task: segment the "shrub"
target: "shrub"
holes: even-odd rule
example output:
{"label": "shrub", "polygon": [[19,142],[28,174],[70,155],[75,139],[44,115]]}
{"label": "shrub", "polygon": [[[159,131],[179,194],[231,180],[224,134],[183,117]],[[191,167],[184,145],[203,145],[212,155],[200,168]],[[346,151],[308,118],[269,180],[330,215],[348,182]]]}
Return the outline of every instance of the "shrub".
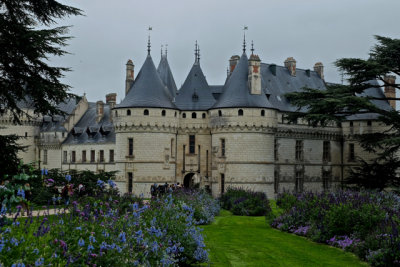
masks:
{"label": "shrub", "polygon": [[266,194],[261,192],[255,192],[247,190],[240,188],[228,188],[226,192],[221,196],[220,200],[222,208],[232,211],[232,213],[236,215],[255,216],[261,216],[266,215],[271,213],[271,209]]}

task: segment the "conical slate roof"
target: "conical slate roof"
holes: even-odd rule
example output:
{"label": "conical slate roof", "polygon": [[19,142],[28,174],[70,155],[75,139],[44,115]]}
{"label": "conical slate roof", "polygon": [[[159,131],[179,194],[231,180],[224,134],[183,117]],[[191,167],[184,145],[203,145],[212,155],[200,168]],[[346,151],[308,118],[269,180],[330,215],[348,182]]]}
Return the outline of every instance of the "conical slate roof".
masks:
{"label": "conical slate roof", "polygon": [[125,97],[120,104],[116,106],[117,108],[140,107],[168,108],[172,109],[176,109],[175,105],[171,102],[172,97],[171,95],[164,85],[159,76],[152,59],[150,55],[148,55],[135,81]]}
{"label": "conical slate roof", "polygon": [[167,57],[166,55],[162,55],[161,58],[160,62],[158,66],[157,71],[164,85],[167,86],[169,93],[173,96],[171,97],[175,97],[177,90],[177,88],[168,62]]}
{"label": "conical slate roof", "polygon": [[182,110],[206,110],[210,108],[214,105],[216,101],[212,94],[211,90],[208,84],[200,66],[199,62],[196,60],[191,69],[184,83],[175,98],[175,103],[178,108]]}
{"label": "conical slate roof", "polygon": [[249,90],[248,83],[248,60],[247,55],[243,53],[232,74],[227,81],[219,98],[217,102],[212,108],[234,108],[238,107],[245,108],[274,108],[268,100],[265,94],[257,95],[252,95]]}

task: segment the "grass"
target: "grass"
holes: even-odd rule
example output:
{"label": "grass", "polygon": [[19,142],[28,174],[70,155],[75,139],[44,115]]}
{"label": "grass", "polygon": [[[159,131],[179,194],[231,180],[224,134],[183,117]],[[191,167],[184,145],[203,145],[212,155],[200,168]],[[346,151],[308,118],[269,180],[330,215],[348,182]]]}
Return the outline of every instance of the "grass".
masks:
{"label": "grass", "polygon": [[[348,253],[336,248],[321,244],[317,244],[302,237],[287,233],[271,228],[266,222],[265,217],[256,217],[234,216],[229,211],[222,210],[220,214],[211,225],[203,226],[206,246],[209,250],[211,266],[288,266],[292,267],[297,266],[367,266],[367,264],[360,261],[354,254]],[[271,206],[274,208],[274,202]]]}

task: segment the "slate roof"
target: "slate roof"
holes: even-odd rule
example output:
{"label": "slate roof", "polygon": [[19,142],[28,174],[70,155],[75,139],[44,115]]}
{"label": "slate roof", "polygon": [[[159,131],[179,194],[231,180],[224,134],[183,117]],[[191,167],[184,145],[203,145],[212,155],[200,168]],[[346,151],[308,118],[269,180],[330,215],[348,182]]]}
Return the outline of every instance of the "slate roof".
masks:
{"label": "slate roof", "polygon": [[175,103],[177,107],[181,110],[206,110],[210,108],[214,105],[216,101],[208,84],[200,66],[200,64],[197,60],[193,65],[184,83],[178,92],[175,98]]}
{"label": "slate roof", "polygon": [[172,96],[160,78],[153,61],[150,55],[148,55],[143,65],[132,86],[125,97],[120,104],[117,105],[116,108],[143,107],[163,108],[176,109],[175,105],[172,102]]}
{"label": "slate roof", "polygon": [[161,58],[160,62],[158,66],[157,71],[164,85],[167,86],[168,90],[173,98],[175,96],[177,92],[177,87],[168,62],[167,57],[166,55],[162,55]]}
{"label": "slate roof", "polygon": [[68,116],[73,112],[77,105],[79,101],[77,98],[69,98],[63,102],[58,105],[58,109],[61,111],[66,113],[66,115],[57,115],[49,116],[47,115],[43,116],[43,123],[42,123],[40,131],[43,132],[66,132],[66,130],[63,125],[63,124]]}
{"label": "slate roof", "polygon": [[232,74],[227,80],[223,89],[223,91],[215,105],[211,108],[233,108],[237,107],[246,108],[274,108],[274,106],[272,105],[264,94],[258,95],[251,95],[248,86],[248,60],[247,55],[243,53]]}
{"label": "slate roof", "polygon": [[104,104],[103,110],[104,114],[102,118],[98,123],[96,122],[97,114],[96,107],[96,103],[89,102],[88,109],[82,117],[69,133],[63,144],[78,144],[101,143],[115,143],[115,134],[113,125],[110,119],[110,105]]}
{"label": "slate roof", "polygon": [[218,100],[220,95],[221,95],[224,85],[209,85],[211,91],[213,96],[216,100]]}

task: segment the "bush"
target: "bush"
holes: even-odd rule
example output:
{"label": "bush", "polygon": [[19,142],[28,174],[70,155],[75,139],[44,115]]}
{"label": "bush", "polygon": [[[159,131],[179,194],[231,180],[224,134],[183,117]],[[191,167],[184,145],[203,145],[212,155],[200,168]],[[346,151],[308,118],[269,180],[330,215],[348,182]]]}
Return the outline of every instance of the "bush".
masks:
{"label": "bush", "polygon": [[247,190],[240,188],[228,188],[226,192],[221,196],[220,200],[222,208],[232,211],[232,213],[236,215],[249,216],[260,216],[267,215],[271,213],[271,209],[266,194],[261,192],[255,192]]}
{"label": "bush", "polygon": [[270,224],[281,230],[309,237],[315,241],[329,244],[355,253],[362,259],[367,261],[374,266],[400,266],[400,240],[399,236],[400,212],[400,197],[392,193],[375,192],[338,191],[340,192],[315,194],[310,192],[298,194],[283,193],[278,195],[277,205],[283,209],[284,213]]}

